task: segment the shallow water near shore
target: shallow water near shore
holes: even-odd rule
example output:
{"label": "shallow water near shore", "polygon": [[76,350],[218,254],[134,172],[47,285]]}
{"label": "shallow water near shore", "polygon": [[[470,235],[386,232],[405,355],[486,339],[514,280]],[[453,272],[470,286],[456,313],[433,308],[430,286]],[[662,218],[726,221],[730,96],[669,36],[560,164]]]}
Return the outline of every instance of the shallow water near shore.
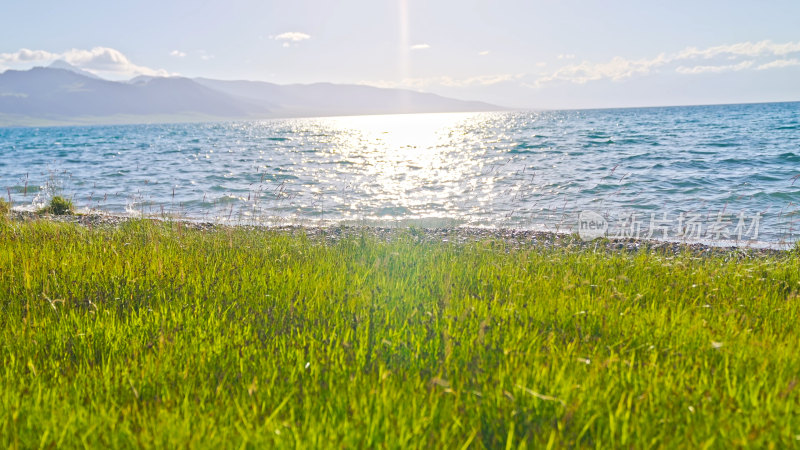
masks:
{"label": "shallow water near shore", "polygon": [[589,211],[601,217],[608,236],[772,246],[789,245],[798,240],[800,189],[800,103],[602,110],[370,116],[221,123],[0,129],[0,185],[17,209],[34,210],[56,193],[71,197],[80,209],[139,215],[171,214],[198,220],[264,224],[328,224],[417,225],[427,227],[480,227],[563,232],[579,231],[580,213]]}

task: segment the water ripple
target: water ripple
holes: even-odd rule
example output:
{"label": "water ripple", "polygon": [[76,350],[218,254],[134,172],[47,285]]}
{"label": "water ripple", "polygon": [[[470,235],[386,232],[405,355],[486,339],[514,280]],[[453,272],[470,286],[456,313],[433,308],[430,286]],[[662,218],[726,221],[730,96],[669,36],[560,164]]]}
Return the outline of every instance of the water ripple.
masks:
{"label": "water ripple", "polygon": [[[17,206],[29,206],[58,191],[74,197],[79,206],[118,212],[158,212],[165,209],[204,219],[212,215],[257,220],[391,221],[427,219],[476,226],[508,226],[520,228],[553,228],[574,220],[581,209],[659,211],[786,211],[800,204],[800,129],[797,125],[800,103],[787,104],[625,109],[617,110],[435,114],[276,120],[249,122],[121,126],[0,129],[0,185]],[[797,215],[764,216],[764,236],[777,237],[778,230],[792,228],[780,220]]]}

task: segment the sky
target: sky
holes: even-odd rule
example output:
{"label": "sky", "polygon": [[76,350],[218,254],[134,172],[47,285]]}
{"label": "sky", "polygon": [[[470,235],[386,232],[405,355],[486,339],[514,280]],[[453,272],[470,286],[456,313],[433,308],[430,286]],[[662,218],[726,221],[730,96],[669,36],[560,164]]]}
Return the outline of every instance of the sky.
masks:
{"label": "sky", "polygon": [[348,0],[337,1],[285,0],[194,0],[84,1],[4,0],[0,17],[0,71],[47,65],[58,58],[108,79],[128,79],[138,75],[164,75],[269,81],[281,84],[327,82],[405,88],[470,100],[483,100],[507,107],[541,109],[646,106],[800,100],[800,0],[735,1],[702,0],[661,2],[642,0]]}

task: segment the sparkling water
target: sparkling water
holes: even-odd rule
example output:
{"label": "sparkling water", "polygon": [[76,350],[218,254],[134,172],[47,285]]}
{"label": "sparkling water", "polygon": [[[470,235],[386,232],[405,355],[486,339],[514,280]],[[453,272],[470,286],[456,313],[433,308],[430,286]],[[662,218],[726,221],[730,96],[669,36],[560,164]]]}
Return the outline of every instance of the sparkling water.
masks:
{"label": "sparkling water", "polygon": [[268,224],[320,224],[353,223],[382,225],[473,226],[574,232],[581,212],[607,220],[608,234],[669,239],[728,240],[777,244],[797,241],[800,187],[800,103],[561,111],[398,115],[295,119],[225,123],[27,128],[0,128],[0,186],[17,209],[36,209],[55,194],[71,197],[79,208],[120,214],[175,215],[193,219]]}

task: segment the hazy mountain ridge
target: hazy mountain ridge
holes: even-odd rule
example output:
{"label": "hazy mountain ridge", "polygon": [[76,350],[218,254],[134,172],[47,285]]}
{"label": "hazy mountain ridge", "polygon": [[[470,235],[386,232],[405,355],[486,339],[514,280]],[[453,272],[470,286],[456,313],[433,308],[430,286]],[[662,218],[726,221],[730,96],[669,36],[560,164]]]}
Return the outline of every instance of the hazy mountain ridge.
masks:
{"label": "hazy mountain ridge", "polygon": [[88,71],[79,68],[63,60],[57,60],[46,67],[49,68],[62,69],[66,70],[95,79],[102,79],[102,78]]}
{"label": "hazy mountain ridge", "polygon": [[399,113],[450,112],[500,110],[504,108],[482,102],[457,100],[432,94],[399,89],[387,89],[361,85],[323,83],[280,85],[266,82],[250,81],[227,81],[198,78],[194,80],[210,88],[247,100],[268,102],[276,109],[288,115],[345,115]]}
{"label": "hazy mountain ridge", "polygon": [[138,77],[126,82],[104,80],[86,73],[66,63],[56,64],[47,68],[39,67],[24,71],[8,70],[0,75],[0,125],[29,125],[32,120],[51,121],[63,124],[75,123],[144,122],[163,122],[186,117],[201,117],[205,119],[247,119],[310,116],[375,114],[430,112],[456,112],[498,110],[503,108],[485,103],[451,99],[432,94],[396,89],[386,89],[357,85],[340,85],[327,83],[283,85],[252,81],[224,81],[201,78],[193,79],[178,77]]}
{"label": "hazy mountain ridge", "polygon": [[228,95],[203,86],[187,78],[154,78],[143,83],[133,84],[91,78],[69,70],[57,68],[35,68],[27,71],[10,70],[0,75],[0,113],[16,114],[45,119],[65,119],[88,116],[137,115],[178,114],[188,113],[212,115],[224,117],[246,116],[251,114],[266,113],[266,109],[234,99]]}

